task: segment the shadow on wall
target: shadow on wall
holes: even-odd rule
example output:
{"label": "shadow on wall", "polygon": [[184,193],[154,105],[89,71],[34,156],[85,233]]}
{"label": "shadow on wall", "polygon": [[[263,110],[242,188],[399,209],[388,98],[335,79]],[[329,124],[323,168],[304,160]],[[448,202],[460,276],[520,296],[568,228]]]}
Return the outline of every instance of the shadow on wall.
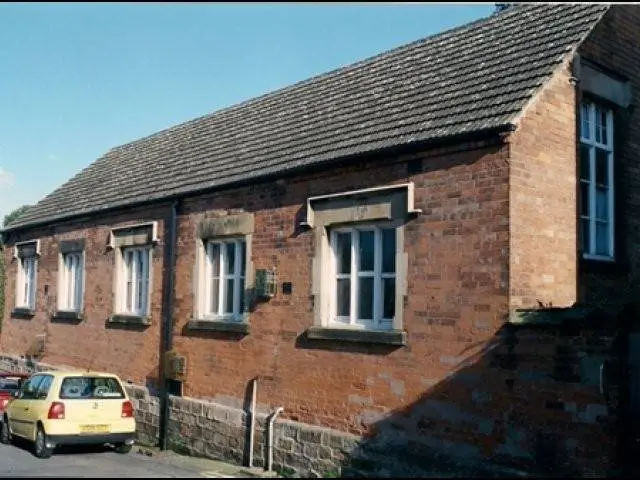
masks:
{"label": "shadow on wall", "polygon": [[488,343],[470,347],[461,353],[457,370],[429,389],[415,402],[380,419],[367,422],[370,432],[343,464],[343,476],[394,476],[417,477],[433,475],[486,477],[523,475],[568,476],[609,473],[618,465],[617,440],[619,435],[618,414],[615,402],[608,404],[600,391],[600,366],[604,360],[618,355],[612,342],[617,330],[616,319],[608,318],[603,311],[573,307],[569,309],[544,309],[519,313],[520,324],[506,323]]}

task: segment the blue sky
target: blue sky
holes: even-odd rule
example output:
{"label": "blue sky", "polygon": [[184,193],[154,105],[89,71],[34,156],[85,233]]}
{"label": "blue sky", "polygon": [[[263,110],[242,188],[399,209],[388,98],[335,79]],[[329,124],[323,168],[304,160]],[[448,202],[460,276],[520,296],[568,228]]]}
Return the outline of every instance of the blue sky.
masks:
{"label": "blue sky", "polygon": [[5,214],[23,204],[34,204],[111,148],[162,129],[371,56],[384,51],[491,14],[495,4],[280,4],[166,3],[142,4],[0,3],[0,223]]}

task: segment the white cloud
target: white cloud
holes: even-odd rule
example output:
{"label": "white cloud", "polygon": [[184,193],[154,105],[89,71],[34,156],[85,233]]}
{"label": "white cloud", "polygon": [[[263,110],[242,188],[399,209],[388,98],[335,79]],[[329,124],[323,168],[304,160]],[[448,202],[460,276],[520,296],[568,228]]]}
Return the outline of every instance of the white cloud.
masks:
{"label": "white cloud", "polygon": [[0,168],[0,186],[12,186],[14,183],[15,178],[13,174],[5,170],[1,167]]}

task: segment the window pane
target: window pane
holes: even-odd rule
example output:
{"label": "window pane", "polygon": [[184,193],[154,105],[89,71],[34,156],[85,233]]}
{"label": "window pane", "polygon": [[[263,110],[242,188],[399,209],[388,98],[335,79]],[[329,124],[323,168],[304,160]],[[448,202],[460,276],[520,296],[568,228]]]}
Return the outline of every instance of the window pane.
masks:
{"label": "window pane", "polygon": [[590,147],[586,145],[582,144],[580,147],[580,178],[586,180],[590,180],[590,157],[589,153],[590,151]]}
{"label": "window pane", "polygon": [[595,140],[598,142],[602,142],[602,134],[601,136],[602,130],[601,115],[601,111],[600,107],[596,106],[594,106],[595,110]]}
{"label": "window pane", "polygon": [[125,256],[125,266],[127,274],[127,277],[130,281],[132,278],[133,269],[132,266],[132,262],[133,252],[130,251],[126,251]]}
{"label": "window pane", "polygon": [[596,254],[601,255],[609,255],[609,233],[608,224],[606,223],[596,222]]}
{"label": "window pane", "polygon": [[375,246],[374,233],[373,231],[359,231],[359,271],[374,271],[374,250]]}
{"label": "window pane", "polygon": [[45,398],[48,394],[52,381],[52,377],[48,375],[42,378],[44,379],[39,383],[36,398],[41,398],[39,399]]}
{"label": "window pane", "polygon": [[245,281],[243,277],[239,282],[240,286],[240,293],[239,291],[240,299],[239,313],[243,313],[244,311],[244,307],[245,287]]}
{"label": "window pane", "polygon": [[347,279],[337,279],[337,300],[336,304],[337,308],[336,315],[339,316],[350,316],[350,279],[346,278]]}
{"label": "window pane", "polygon": [[143,289],[140,283],[138,284],[137,293],[136,304],[134,312],[141,312],[143,309]]}
{"label": "window pane", "polygon": [[373,304],[374,294],[373,289],[374,279],[370,277],[366,278],[358,278],[358,318],[365,320],[373,320]]}
{"label": "window pane", "polygon": [[116,378],[112,377],[73,376],[63,378],[59,393],[61,399],[74,399],[81,398],[102,399],[106,398],[111,399],[120,398],[124,398],[124,393],[119,383]]}
{"label": "window pane", "polygon": [[230,243],[225,243],[226,255],[226,265],[225,269],[227,274],[235,274],[235,242]]}
{"label": "window pane", "polygon": [[24,305],[28,305],[29,301],[29,284],[28,277],[25,277],[23,293],[23,300],[21,303]]}
{"label": "window pane", "polygon": [[381,231],[382,237],[382,272],[387,273],[391,273],[395,272],[396,235],[395,229],[384,229]]}
{"label": "window pane", "polygon": [[590,223],[589,219],[582,218],[581,221],[581,230],[580,228],[581,236],[580,234],[581,240],[581,245],[583,253],[591,253],[589,223]]}
{"label": "window pane", "polygon": [[608,143],[607,126],[607,112],[605,109],[601,109],[603,110],[600,110],[600,118],[601,140],[602,143],[606,144]]}
{"label": "window pane", "polygon": [[226,280],[225,289],[225,295],[223,312],[226,314],[233,313],[233,309],[234,287],[234,280],[231,278]]}
{"label": "window pane", "polygon": [[127,276],[126,299],[126,311],[131,312],[133,309],[133,275],[134,271],[133,258],[133,251],[127,250],[125,253],[125,267]]}
{"label": "window pane", "polygon": [[81,306],[82,300],[82,273],[81,275],[82,267],[82,262],[80,262],[76,270],[75,277],[75,282],[74,289],[75,287],[74,296],[74,300],[73,309],[79,310]]}
{"label": "window pane", "polygon": [[144,263],[145,263],[143,257],[144,252],[141,250],[137,250],[136,267],[136,278],[137,282],[136,289],[137,297],[136,302],[136,312],[141,311],[143,308],[144,280],[145,282]]}
{"label": "window pane", "polygon": [[29,259],[29,288],[28,305],[32,308],[35,304],[35,292],[36,288],[35,283],[35,260],[33,257]]}
{"label": "window pane", "polygon": [[351,240],[352,236],[350,232],[336,233],[336,251],[337,273],[350,273],[351,269]]}
{"label": "window pane", "polygon": [[82,296],[82,255],[73,253],[75,254],[67,254],[65,257],[65,279],[66,299],[65,297],[63,308],[78,310],[80,309]]}
{"label": "window pane", "polygon": [[40,375],[37,375],[32,377],[23,383],[22,390],[23,394],[22,398],[29,399],[34,399],[36,395],[37,390],[44,377]]}
{"label": "window pane", "polygon": [[130,281],[127,282],[126,303],[126,311],[132,311],[132,307],[133,289],[133,283]]}
{"label": "window pane", "polygon": [[383,319],[392,319],[395,315],[395,278],[387,278],[382,280],[383,284]]}
{"label": "window pane", "polygon": [[239,244],[241,252],[240,251],[241,257],[241,271],[238,273],[243,276],[245,275],[246,267],[246,242],[242,241]]}
{"label": "window pane", "polygon": [[589,111],[588,104],[584,103],[583,102],[581,110],[581,137],[589,139],[589,133],[590,135],[589,126]]}
{"label": "window pane", "polygon": [[217,314],[219,310],[219,292],[220,280],[216,278],[212,279],[211,286],[211,294],[210,313]]}
{"label": "window pane", "polygon": [[22,264],[22,276],[23,285],[22,294],[23,296],[21,304],[25,306],[33,307],[35,302],[35,261],[33,257],[24,257],[21,262]]}
{"label": "window pane", "polygon": [[597,187],[596,190],[596,218],[602,220],[608,220],[609,216],[608,205],[608,189]]}
{"label": "window pane", "polygon": [[70,308],[73,304],[73,293],[72,289],[74,284],[73,278],[72,263],[72,256],[67,254],[64,258],[64,272],[63,270],[64,278],[64,285],[60,288],[63,288],[66,295],[63,299],[63,308]]}
{"label": "window pane", "polygon": [[596,165],[596,183],[605,185],[609,185],[608,158],[608,153],[604,150],[596,148],[596,159],[595,157]]}
{"label": "window pane", "polygon": [[210,258],[212,270],[212,277],[219,277],[220,273],[220,244],[210,244]]}
{"label": "window pane", "polygon": [[589,183],[580,181],[580,201],[581,209],[580,214],[586,216],[590,216],[589,201]]}

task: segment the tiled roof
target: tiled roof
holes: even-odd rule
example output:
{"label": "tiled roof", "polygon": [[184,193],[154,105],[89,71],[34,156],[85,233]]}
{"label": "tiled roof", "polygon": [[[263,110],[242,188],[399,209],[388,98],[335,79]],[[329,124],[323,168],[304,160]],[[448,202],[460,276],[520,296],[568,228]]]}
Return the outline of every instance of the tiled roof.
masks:
{"label": "tiled roof", "polygon": [[487,129],[508,126],[571,50],[577,46],[601,18],[608,6],[595,4],[519,4],[502,12],[452,30],[417,41],[354,64],[173,127],[113,149],[47,196],[11,225],[9,229],[93,212],[227,185],[351,155]]}

